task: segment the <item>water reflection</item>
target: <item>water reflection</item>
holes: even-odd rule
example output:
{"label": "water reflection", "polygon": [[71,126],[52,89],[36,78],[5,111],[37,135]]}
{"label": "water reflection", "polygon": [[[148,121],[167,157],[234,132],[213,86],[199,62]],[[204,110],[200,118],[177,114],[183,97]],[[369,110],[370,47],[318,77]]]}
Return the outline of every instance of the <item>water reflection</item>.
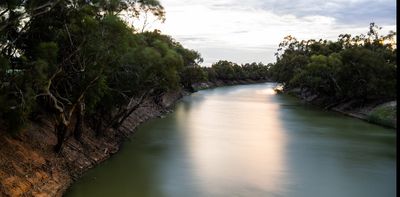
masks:
{"label": "water reflection", "polygon": [[[278,193],[279,188],[283,188],[286,165],[284,149],[286,141],[285,133],[281,131],[281,124],[278,118],[278,105],[270,102],[265,95],[273,93],[268,86],[254,94],[254,89],[244,88],[234,92],[234,96],[227,98],[226,94],[211,95],[206,92],[199,92],[194,97],[203,97],[187,114],[177,108],[177,123],[186,134],[185,143],[188,150],[196,177],[200,181],[201,191],[207,191],[207,196],[231,196],[241,190],[256,190],[264,192]],[[228,88],[226,93],[232,94]]]}
{"label": "water reflection", "polygon": [[[369,124],[362,121],[356,121],[355,119],[332,112],[322,111],[312,106],[300,105],[297,100],[283,96],[276,97],[276,99],[283,103],[292,103],[292,106],[300,106],[298,107],[282,107],[279,114],[279,118],[286,123],[283,126],[284,131],[290,132],[290,141],[287,148],[287,155],[290,172],[288,178],[288,186],[285,196],[351,196],[395,196],[396,192],[396,182],[395,178],[396,170],[396,141],[394,132],[376,125]],[[301,121],[301,127],[298,126]]]}
{"label": "water reflection", "polygon": [[300,103],[293,98],[275,94],[272,90],[275,84],[268,84],[235,86],[201,91],[184,98],[177,106],[175,112],[165,118],[151,121],[140,127],[132,140],[124,144],[122,151],[106,162],[88,173],[70,189],[66,196],[74,197],[85,196],[114,196],[123,197],[127,196],[160,197],[213,196],[281,196],[289,197],[330,196],[356,197],[395,196],[396,172],[396,135],[394,131],[334,113],[320,110]]}

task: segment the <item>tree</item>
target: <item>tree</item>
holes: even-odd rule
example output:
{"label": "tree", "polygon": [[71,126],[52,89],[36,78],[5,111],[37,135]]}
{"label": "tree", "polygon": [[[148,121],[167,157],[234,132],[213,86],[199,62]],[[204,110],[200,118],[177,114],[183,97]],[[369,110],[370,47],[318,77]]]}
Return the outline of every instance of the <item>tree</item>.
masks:
{"label": "tree", "polygon": [[[138,49],[142,41],[118,16],[118,12],[133,11],[138,15],[144,9],[162,18],[164,12],[162,7],[157,0],[121,0],[111,1],[105,0],[87,1],[79,0],[67,1],[63,0],[53,1],[32,0],[28,1],[8,1],[0,3],[0,59],[2,63],[1,71],[0,100],[1,110],[0,115],[1,119],[12,118],[16,121],[8,121],[10,127],[24,121],[36,109],[44,109],[55,118],[55,129],[59,140],[54,150],[60,151],[71,124],[75,118],[74,137],[79,139],[83,130],[83,124],[87,110],[93,112],[98,103],[112,92],[111,88],[116,81],[110,80],[116,78],[113,72],[122,70],[128,63],[132,63],[129,54]],[[179,64],[181,58],[173,52],[168,51],[163,57],[163,61],[158,61],[157,65]],[[140,68],[129,68],[134,79],[132,85],[139,83],[136,76],[146,73],[139,73]],[[174,69],[164,70],[163,76],[167,75],[176,76]],[[132,96],[139,91],[131,91]],[[130,90],[138,87],[133,85]],[[117,104],[124,105],[122,101]]]}
{"label": "tree", "polygon": [[341,34],[337,41],[318,40],[298,41],[294,38],[290,36],[285,38],[283,42],[279,45],[277,62],[270,67],[268,71],[270,76],[279,82],[283,83],[285,88],[305,88],[316,94],[337,100],[348,99],[353,99],[365,101],[372,100],[388,100],[396,98],[395,92],[396,80],[395,74],[397,68],[395,42],[393,37],[397,33],[391,32],[383,37],[379,35],[380,27],[372,22],[366,35],[362,34],[353,37],[349,34]]}

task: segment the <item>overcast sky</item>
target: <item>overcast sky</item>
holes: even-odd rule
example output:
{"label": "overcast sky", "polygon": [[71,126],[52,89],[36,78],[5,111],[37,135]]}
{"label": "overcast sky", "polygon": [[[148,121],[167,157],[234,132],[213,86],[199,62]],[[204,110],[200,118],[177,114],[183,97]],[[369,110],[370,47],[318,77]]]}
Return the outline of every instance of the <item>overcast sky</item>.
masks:
{"label": "overcast sky", "polygon": [[166,21],[162,24],[152,24],[151,28],[158,28],[164,33],[172,36],[186,47],[199,51],[204,59],[203,66],[208,66],[221,59],[227,60],[239,63],[252,62],[262,62],[266,64],[275,61],[274,53],[285,35],[292,35],[299,39],[317,39],[321,38],[335,40],[339,34],[344,33],[357,34],[366,33],[370,22],[374,22],[383,27],[382,34],[391,30],[396,31],[396,0],[272,0],[160,0],[166,11]]}

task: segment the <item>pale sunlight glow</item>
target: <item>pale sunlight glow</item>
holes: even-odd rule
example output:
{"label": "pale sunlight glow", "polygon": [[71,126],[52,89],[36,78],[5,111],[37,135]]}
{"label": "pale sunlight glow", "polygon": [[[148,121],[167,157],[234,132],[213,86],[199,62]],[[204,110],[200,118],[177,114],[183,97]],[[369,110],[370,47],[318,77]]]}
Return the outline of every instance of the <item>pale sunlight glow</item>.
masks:
{"label": "pale sunlight glow", "polygon": [[269,88],[267,89],[256,91],[257,94],[272,95],[276,94],[276,91],[273,89]]}
{"label": "pale sunlight glow", "polygon": [[[250,91],[236,92],[230,92],[236,95],[234,100],[220,100],[226,97],[209,95],[199,102],[198,106],[191,106],[191,113],[185,113],[182,108],[177,109],[178,123],[183,131],[192,131],[190,132],[184,132],[188,139],[186,143],[197,176],[203,191],[214,191],[213,195],[220,195],[221,188],[214,188],[218,185],[223,187],[224,182],[234,181],[237,186],[245,188],[250,181],[258,189],[278,192],[283,186],[286,174],[286,160],[284,152],[286,144],[286,133],[284,132],[279,119],[279,105],[272,104],[264,99],[273,99],[267,95],[275,91],[270,87],[256,94],[257,96],[248,101],[248,94],[255,93]],[[252,113],[237,113],[247,111]],[[211,128],[217,128],[212,130],[206,130]],[[204,183],[203,180],[209,180]],[[222,130],[218,128],[226,128]]]}

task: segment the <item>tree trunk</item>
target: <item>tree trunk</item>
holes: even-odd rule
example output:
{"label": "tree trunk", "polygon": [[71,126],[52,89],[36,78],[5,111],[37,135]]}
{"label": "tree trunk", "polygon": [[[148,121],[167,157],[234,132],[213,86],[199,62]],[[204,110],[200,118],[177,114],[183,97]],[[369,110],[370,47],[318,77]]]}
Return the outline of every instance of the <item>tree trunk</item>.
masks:
{"label": "tree trunk", "polygon": [[54,148],[55,152],[58,153],[61,151],[63,143],[64,142],[67,131],[68,125],[64,124],[66,123],[61,121],[55,126],[55,130],[57,135],[57,143]]}
{"label": "tree trunk", "polygon": [[119,128],[127,117],[129,117],[143,102],[149,93],[150,93],[154,90],[151,89],[140,96],[136,104],[133,107],[132,104],[135,98],[131,98],[130,101],[125,109],[121,112],[116,115],[104,129],[106,130],[112,127],[112,128],[116,129]]}
{"label": "tree trunk", "polygon": [[95,123],[95,129],[96,137],[100,137],[103,136],[104,132],[103,132],[104,130],[102,126],[103,124],[102,118],[100,116],[99,119],[97,123]]}
{"label": "tree trunk", "polygon": [[117,129],[118,128],[121,126],[126,119],[127,118],[137,109],[138,109],[143,102],[144,101],[144,97],[134,106],[126,113],[125,114],[117,123],[113,125],[113,128]]}
{"label": "tree trunk", "polygon": [[80,102],[77,107],[76,120],[76,122],[74,132],[74,138],[79,141],[81,138],[83,132],[84,120],[84,103],[82,102]]}

